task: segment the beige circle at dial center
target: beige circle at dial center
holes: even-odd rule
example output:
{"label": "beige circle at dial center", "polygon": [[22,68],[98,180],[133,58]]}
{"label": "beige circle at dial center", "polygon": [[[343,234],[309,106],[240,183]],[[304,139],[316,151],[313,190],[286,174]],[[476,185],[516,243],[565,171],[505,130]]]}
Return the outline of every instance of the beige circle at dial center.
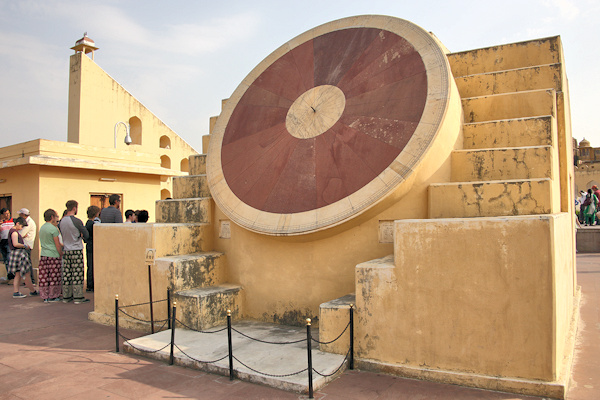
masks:
{"label": "beige circle at dial center", "polygon": [[307,91],[298,97],[291,106],[286,117],[286,127],[289,133],[296,138],[303,139],[313,138],[322,134],[332,127],[339,119],[343,113],[346,102],[345,94],[340,89],[335,86],[329,85],[321,85]]}

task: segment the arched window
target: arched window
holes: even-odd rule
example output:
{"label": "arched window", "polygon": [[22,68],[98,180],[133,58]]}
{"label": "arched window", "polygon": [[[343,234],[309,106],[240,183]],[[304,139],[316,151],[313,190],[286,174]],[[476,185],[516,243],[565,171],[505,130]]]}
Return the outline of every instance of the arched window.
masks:
{"label": "arched window", "polygon": [[130,130],[130,134],[132,141],[131,145],[132,144],[137,145],[142,145],[142,125],[141,120],[137,117],[131,117],[129,120]]}
{"label": "arched window", "polygon": [[171,167],[171,161],[169,157],[165,155],[164,155],[160,157],[161,161],[161,167],[170,169]]}
{"label": "arched window", "polygon": [[171,148],[171,141],[169,137],[165,135],[164,135],[160,137],[160,145],[159,143],[160,148],[169,149]]}
{"label": "arched window", "polygon": [[180,166],[180,170],[183,172],[189,172],[189,162],[188,158],[185,158],[181,160]]}
{"label": "arched window", "polygon": [[166,199],[171,198],[171,194],[169,190],[167,189],[162,189],[161,192],[161,200],[165,200]]}

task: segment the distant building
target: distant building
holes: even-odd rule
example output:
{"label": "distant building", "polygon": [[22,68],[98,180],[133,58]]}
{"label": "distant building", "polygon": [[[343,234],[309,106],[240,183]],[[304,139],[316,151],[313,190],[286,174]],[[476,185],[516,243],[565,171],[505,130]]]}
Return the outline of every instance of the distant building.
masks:
{"label": "distant building", "polygon": [[592,147],[590,142],[584,138],[578,144],[576,139],[573,137],[573,155],[575,166],[575,194],[582,190],[586,190],[594,185],[598,185],[600,188],[600,147]]}

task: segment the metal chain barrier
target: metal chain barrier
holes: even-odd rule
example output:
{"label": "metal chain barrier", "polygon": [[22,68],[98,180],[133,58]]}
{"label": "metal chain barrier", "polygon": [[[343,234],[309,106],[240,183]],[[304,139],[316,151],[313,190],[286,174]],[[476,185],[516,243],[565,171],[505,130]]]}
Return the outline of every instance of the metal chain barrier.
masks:
{"label": "metal chain barrier", "polygon": [[[129,314],[123,310],[121,309],[118,311],[129,317],[135,320],[143,322],[152,322],[150,321],[138,318]],[[169,320],[167,319],[165,319],[163,320],[156,320],[152,321],[155,323],[159,323],[163,322],[165,323]]]}
{"label": "metal chain barrier", "polygon": [[171,344],[169,343],[160,349],[154,350],[147,350],[139,348],[130,343],[130,340],[132,340],[119,333],[119,336],[124,339],[124,343],[125,342],[130,346],[136,350],[140,351],[141,352],[148,353],[150,354],[159,352],[163,350],[169,346]]}
{"label": "metal chain barrier", "polygon": [[212,331],[205,331],[196,329],[187,325],[178,319],[176,319],[177,323],[181,324],[181,325],[189,330],[190,330],[201,333],[209,334],[221,332],[228,329],[227,328],[227,327],[222,328],[218,330]]}
{"label": "metal chain barrier", "polygon": [[346,362],[350,353],[350,349],[349,349],[344,358],[342,362],[335,371],[330,374],[325,374],[321,373],[314,368],[312,370],[319,375],[323,377],[329,377],[335,375],[342,367]]}
{"label": "metal chain barrier", "polygon": [[[190,359],[191,359],[198,362],[206,364],[217,363],[215,362],[221,361],[228,357],[228,355],[226,355],[218,359],[210,361],[205,361],[197,359],[191,356],[186,353],[176,344],[173,345],[184,355]],[[168,346],[171,344],[170,343],[166,345]]]}
{"label": "metal chain barrier", "polygon": [[163,302],[167,301],[169,299],[163,299],[161,300],[151,301],[143,303],[133,304],[123,306],[119,306],[120,310],[121,309],[138,306],[146,305]]}
{"label": "metal chain barrier", "polygon": [[[277,342],[258,339],[248,335],[232,327],[231,320],[231,310],[227,310],[227,327],[212,331],[204,331],[193,328],[176,318],[176,302],[173,302],[173,307],[167,310],[169,318],[155,322],[164,322],[160,329],[162,330],[167,322],[171,331],[171,341],[158,350],[147,351],[131,344],[130,339],[120,334],[118,318],[120,312],[138,321],[149,322],[132,316],[124,311],[123,308],[144,305],[166,301],[170,300],[170,291],[166,299],[157,301],[119,307],[118,302],[118,295],[116,295],[115,302],[116,352],[119,352],[119,337],[124,339],[128,345],[140,352],[149,353],[157,353],[170,346],[170,365],[174,364],[174,347],[186,357],[194,361],[206,364],[216,363],[229,357],[229,372],[230,380],[234,379],[233,359],[251,371],[261,375],[277,378],[283,378],[308,372],[308,388],[309,398],[313,399],[313,392],[312,371],[323,377],[330,377],[338,373],[347,361],[350,369],[354,369],[354,345],[353,341],[354,331],[353,321],[354,305],[350,304],[349,322],[338,336],[334,340],[322,342],[312,337],[311,330],[311,320],[307,318],[307,337],[299,340]],[[269,374],[253,368],[243,362],[233,355],[232,331],[248,339],[265,344],[286,345],[306,342],[308,363],[308,367],[295,372],[284,374]],[[228,330],[228,354],[218,359],[207,361],[194,358],[181,349],[175,342],[175,329],[176,323],[192,331],[209,334],[222,332]],[[333,372],[327,374],[317,371],[312,365],[312,349],[311,345],[313,341],[320,344],[331,344],[340,339],[350,328],[350,343],[349,348],[342,362]],[[152,318],[152,328],[155,321]]]}
{"label": "metal chain barrier", "polygon": [[350,322],[348,322],[348,323],[342,332],[334,339],[330,341],[324,342],[322,342],[318,340],[311,337],[312,341],[313,341],[320,344],[330,344],[338,340],[346,331],[349,327],[350,326]]}
{"label": "metal chain barrier", "polygon": [[278,342],[272,342],[259,339],[251,337],[241,332],[234,328],[232,328],[232,330],[241,335],[245,337],[254,341],[260,342],[262,343],[279,345],[294,344],[304,342],[307,340],[305,338],[298,340],[294,341]]}
{"label": "metal chain barrier", "polygon": [[280,378],[283,377],[287,377],[300,374],[308,370],[308,368],[303,369],[303,370],[288,374],[277,375],[275,374],[268,374],[257,370],[250,367],[238,359],[237,357],[233,356],[233,360],[234,359],[239,363],[245,367],[256,373],[267,376],[272,377],[276,377]]}

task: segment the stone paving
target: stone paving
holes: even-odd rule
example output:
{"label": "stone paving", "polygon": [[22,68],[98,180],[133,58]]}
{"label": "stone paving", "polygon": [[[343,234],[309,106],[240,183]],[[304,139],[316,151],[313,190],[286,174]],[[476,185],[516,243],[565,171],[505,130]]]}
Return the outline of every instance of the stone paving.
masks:
{"label": "stone paving", "polygon": [[[159,399],[168,398],[187,399],[304,399],[308,396],[240,381],[231,381],[226,377],[188,369],[121,353],[114,353],[114,328],[87,321],[87,313],[93,309],[93,303],[76,305],[72,303],[44,304],[39,298],[11,299],[12,287],[0,284],[0,399],[31,399],[35,398],[54,399]],[[315,399],[335,400],[342,399],[400,399],[404,400],[441,399],[497,399],[510,400],[539,398],[472,389],[359,371],[346,371],[341,377],[315,393]],[[577,256],[578,266],[578,284],[582,286],[582,309],[569,400],[600,400],[600,254],[582,254]],[[141,333],[123,330],[126,337],[139,337]]]}

